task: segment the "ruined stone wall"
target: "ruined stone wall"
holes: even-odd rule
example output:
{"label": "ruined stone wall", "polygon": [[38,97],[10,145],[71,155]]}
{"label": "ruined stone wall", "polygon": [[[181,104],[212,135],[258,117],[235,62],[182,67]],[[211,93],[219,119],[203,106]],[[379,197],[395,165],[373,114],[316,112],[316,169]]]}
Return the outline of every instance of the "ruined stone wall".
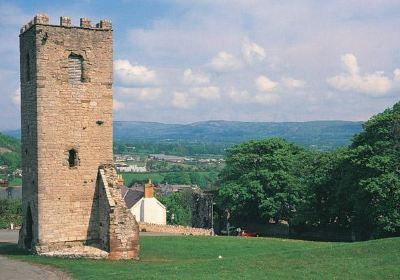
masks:
{"label": "ruined stone wall", "polygon": [[121,195],[121,188],[116,184],[117,174],[112,165],[104,165],[99,170],[99,185],[100,189],[99,194],[100,211],[101,215],[99,216],[100,232],[100,243],[103,247],[103,249],[109,252],[109,259],[139,259],[139,227],[134,217],[127,207]]}
{"label": "ruined stone wall", "polygon": [[[22,28],[20,38],[21,60],[21,89],[22,129],[24,216],[28,205],[32,205],[34,239],[34,243],[40,246],[55,242],[95,240],[99,238],[97,230],[89,231],[97,213],[95,195],[97,174],[99,165],[112,162],[112,32],[110,23],[104,20],[95,28],[85,19],[81,20],[81,27],[71,27],[69,18],[61,18],[62,25],[49,25],[47,17],[38,15],[33,22]],[[82,57],[82,80],[77,82],[70,82],[69,59],[70,54]],[[76,166],[70,166],[69,153],[73,149],[77,152]],[[26,68],[31,69],[28,76]]]}
{"label": "ruined stone wall", "polygon": [[184,235],[204,236],[208,236],[212,235],[212,230],[210,229],[195,228],[191,227],[176,225],[165,225],[146,223],[139,223],[139,227],[140,231],[145,232],[167,233],[169,234]]}
{"label": "ruined stone wall", "polygon": [[104,170],[100,169],[98,175],[97,183],[98,201],[97,200],[98,206],[97,226],[98,232],[98,243],[103,250],[109,251],[109,238],[110,216],[110,212],[115,206],[114,200],[112,199],[111,195],[107,186],[107,180],[105,176]]}

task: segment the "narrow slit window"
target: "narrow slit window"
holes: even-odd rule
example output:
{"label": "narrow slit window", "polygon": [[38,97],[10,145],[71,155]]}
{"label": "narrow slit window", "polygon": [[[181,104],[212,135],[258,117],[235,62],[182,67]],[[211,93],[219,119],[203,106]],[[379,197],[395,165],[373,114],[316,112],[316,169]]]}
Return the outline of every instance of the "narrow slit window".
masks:
{"label": "narrow slit window", "polygon": [[68,151],[68,159],[69,167],[76,167],[78,164],[77,151],[73,149],[72,149]]}
{"label": "narrow slit window", "polygon": [[83,60],[82,56],[74,54],[70,54],[68,58],[68,62],[69,82],[73,84],[84,82],[83,81]]}

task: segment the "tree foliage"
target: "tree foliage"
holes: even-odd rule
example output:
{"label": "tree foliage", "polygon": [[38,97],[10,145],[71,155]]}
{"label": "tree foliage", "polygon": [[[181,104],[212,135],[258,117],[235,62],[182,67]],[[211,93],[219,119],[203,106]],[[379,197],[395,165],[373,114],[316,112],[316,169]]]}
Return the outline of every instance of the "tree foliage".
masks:
{"label": "tree foliage", "polygon": [[173,193],[169,195],[157,197],[166,207],[167,209],[167,224],[174,224],[186,226],[192,226],[192,217],[193,197],[191,191],[184,191],[180,192]]}
{"label": "tree foliage", "polygon": [[0,229],[3,228],[9,228],[11,223],[12,223],[16,226],[17,226],[21,225],[22,221],[22,204],[21,200],[17,200],[3,199],[4,200],[0,200]]}
{"label": "tree foliage", "polygon": [[400,102],[389,109],[373,117],[365,123],[363,132],[355,136],[349,152],[349,162],[353,179],[349,187],[354,197],[354,213],[353,222],[361,238],[366,239],[371,237],[393,235],[400,232]]}
{"label": "tree foliage", "polygon": [[222,171],[220,179],[222,183],[222,187],[220,191],[220,195],[225,205],[230,209],[233,219],[251,221],[291,219],[301,199],[301,185],[299,175],[299,167],[296,163],[305,150],[282,139],[274,138],[270,139],[246,142],[235,146],[227,152],[225,169]]}
{"label": "tree foliage", "polygon": [[251,141],[234,146],[227,152],[226,166],[220,176],[221,188],[219,193],[222,203],[232,210],[232,219],[238,222],[246,220],[265,222],[271,219],[284,219],[294,226],[298,227],[330,228],[345,229],[352,232],[357,239],[367,239],[400,234],[400,102],[392,107],[373,117],[363,125],[363,131],[355,136],[350,146],[330,152],[322,152],[305,150],[284,140],[274,138],[257,141]]}

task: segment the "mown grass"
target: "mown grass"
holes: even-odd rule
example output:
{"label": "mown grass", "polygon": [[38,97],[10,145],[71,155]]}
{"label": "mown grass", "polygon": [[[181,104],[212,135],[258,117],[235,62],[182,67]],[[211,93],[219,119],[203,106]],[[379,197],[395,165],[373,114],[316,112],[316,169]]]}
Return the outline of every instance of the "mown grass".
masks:
{"label": "mown grass", "polygon": [[141,237],[141,258],[139,262],[127,261],[101,261],[78,259],[51,258],[27,255],[18,255],[15,245],[0,246],[0,254],[12,255],[16,258],[27,261],[53,265],[57,266],[71,273],[75,279],[400,279],[400,238],[395,238],[353,243],[335,243],[263,238],[211,237]]}

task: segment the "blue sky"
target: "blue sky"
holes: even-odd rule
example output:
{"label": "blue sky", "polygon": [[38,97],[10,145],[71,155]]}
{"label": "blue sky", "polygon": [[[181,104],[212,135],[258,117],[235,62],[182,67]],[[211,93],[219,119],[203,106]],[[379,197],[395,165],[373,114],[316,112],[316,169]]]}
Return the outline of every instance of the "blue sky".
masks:
{"label": "blue sky", "polygon": [[56,24],[60,15],[71,16],[74,25],[79,25],[79,17],[88,17],[95,23],[104,18],[112,19],[114,32],[114,120],[153,121],[176,123],[185,123],[213,119],[249,121],[297,121],[338,119],[347,120],[365,120],[399,100],[400,94],[400,16],[400,0],[343,0],[329,1],[307,0],[286,1],[250,0],[184,0],[134,1],[129,0],[101,1],[91,0],[81,1],[0,1],[0,83],[0,130],[19,128],[19,67],[18,40],[19,28],[38,13],[48,13],[51,23]]}

